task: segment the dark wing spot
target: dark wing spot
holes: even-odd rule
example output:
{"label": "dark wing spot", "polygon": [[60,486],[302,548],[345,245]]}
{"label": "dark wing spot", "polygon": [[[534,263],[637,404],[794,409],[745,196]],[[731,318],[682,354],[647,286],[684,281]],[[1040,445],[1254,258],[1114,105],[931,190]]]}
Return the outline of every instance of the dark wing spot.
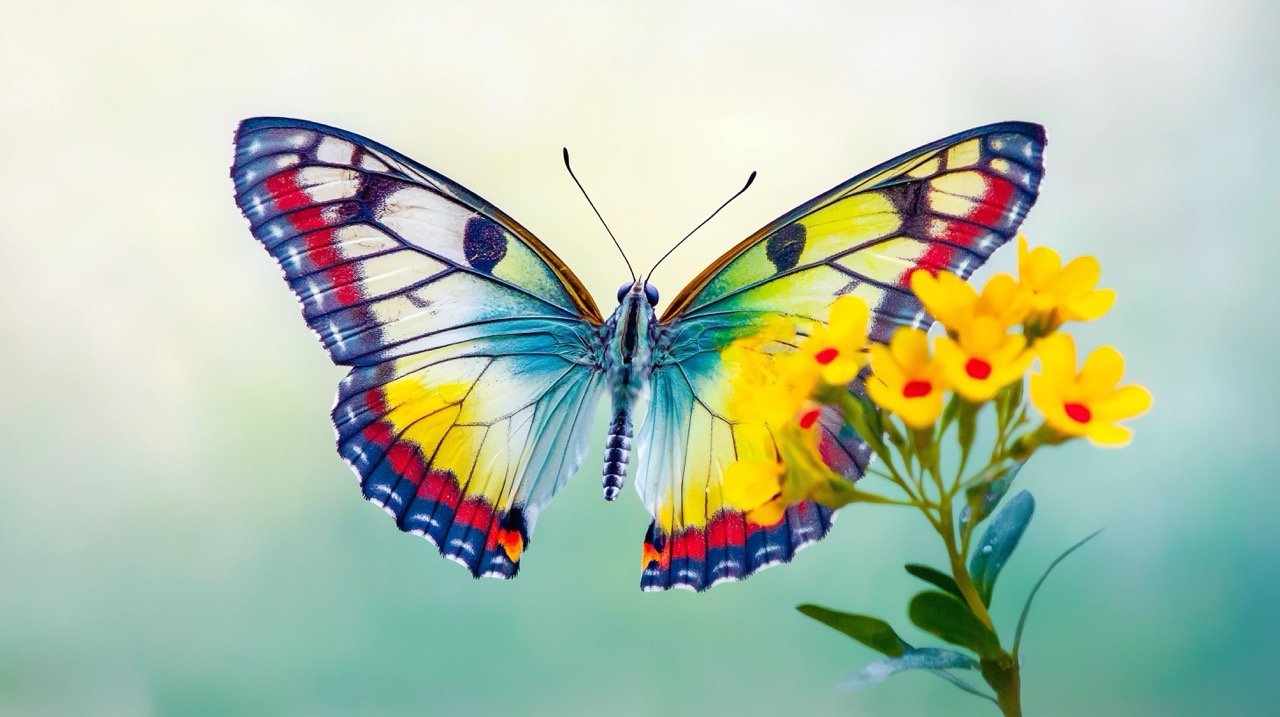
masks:
{"label": "dark wing spot", "polygon": [[415,292],[410,292],[405,294],[405,298],[415,307],[421,309],[426,308],[431,305],[432,302],[420,296]]}
{"label": "dark wing spot", "polygon": [[802,224],[792,223],[781,228],[772,234],[766,242],[766,255],[779,272],[791,269],[796,266],[806,243],[806,229]]}
{"label": "dark wing spot", "polygon": [[474,268],[490,274],[493,269],[505,256],[507,247],[505,233],[499,225],[491,220],[480,216],[473,216],[466,222],[463,240],[464,255],[467,262]]}

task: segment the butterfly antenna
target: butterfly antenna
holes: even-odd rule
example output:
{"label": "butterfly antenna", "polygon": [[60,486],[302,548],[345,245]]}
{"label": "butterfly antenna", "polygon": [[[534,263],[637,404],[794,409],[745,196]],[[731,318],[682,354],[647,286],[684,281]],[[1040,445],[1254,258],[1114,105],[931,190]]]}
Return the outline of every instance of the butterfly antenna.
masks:
{"label": "butterfly antenna", "polygon": [[634,270],[620,244],[608,226],[603,217],[591,199],[574,173],[570,165],[569,154],[567,148],[563,148],[563,158],[566,169],[584,197],[594,211],[622,256],[631,275],[633,283],[637,280]]}
{"label": "butterfly antenna", "polygon": [[752,171],[743,187],[721,205],[673,246],[655,263],[646,276],[645,280],[646,284],[658,266],[669,256],[685,241],[699,229],[706,224],[730,203],[745,192],[753,183],[757,175],[757,171]]}

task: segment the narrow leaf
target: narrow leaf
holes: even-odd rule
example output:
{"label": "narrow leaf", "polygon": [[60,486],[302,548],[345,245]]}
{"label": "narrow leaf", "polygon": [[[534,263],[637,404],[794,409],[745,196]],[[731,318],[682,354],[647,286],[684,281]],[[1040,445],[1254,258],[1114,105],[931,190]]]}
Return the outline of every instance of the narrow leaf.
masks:
{"label": "narrow leaf", "polygon": [[967,606],[949,594],[933,591],[926,591],[914,596],[909,605],[909,616],[913,623],[922,629],[950,643],[966,647],[983,657],[999,655],[1000,648],[997,636],[971,612]]}
{"label": "narrow leaf", "polygon": [[984,604],[989,604],[996,580],[1008,559],[1016,547],[1034,512],[1034,499],[1028,491],[1022,491],[1013,497],[996,515],[984,533],[970,561],[970,572]]}
{"label": "narrow leaf", "polygon": [[876,651],[893,657],[902,656],[910,647],[902,640],[888,623],[873,617],[837,611],[811,604],[796,606],[801,613],[849,636]]}
{"label": "narrow leaf", "polygon": [[1034,586],[1028,596],[1018,622],[1011,652],[1016,659],[1031,604],[1038,591],[1049,575],[1066,557],[1101,533],[1103,529],[1098,529],[1067,549],[1054,560],[1050,564]]}
{"label": "narrow leaf", "polygon": [[998,704],[997,699],[981,689],[949,672],[948,670],[936,669],[929,672],[948,682],[962,691]]}
{"label": "narrow leaf", "polygon": [[880,682],[898,672],[917,669],[937,670],[954,669],[977,669],[979,663],[970,656],[952,650],[937,648],[915,648],[898,657],[893,657],[879,660],[866,665],[863,669],[841,681],[838,685],[840,689],[851,691],[861,689]]}
{"label": "narrow leaf", "polygon": [[905,568],[908,573],[937,587],[963,600],[963,595],[955,581],[952,577],[936,569],[921,564],[906,564]]}
{"label": "narrow leaf", "polygon": [[969,486],[966,490],[967,505],[963,507],[960,516],[961,525],[969,525],[972,515],[972,525],[976,525],[986,519],[1000,503],[1025,462],[1017,462],[1002,469],[989,480]]}
{"label": "narrow leaf", "polygon": [[1025,383],[1023,380],[1019,380],[1007,387],[1005,397],[1006,413],[1006,420],[1010,419],[1021,404],[1024,396]]}
{"label": "narrow leaf", "polygon": [[883,435],[885,429],[880,411],[876,405],[864,391],[862,391],[852,394],[854,398],[860,405],[866,420],[870,428],[878,436]]}

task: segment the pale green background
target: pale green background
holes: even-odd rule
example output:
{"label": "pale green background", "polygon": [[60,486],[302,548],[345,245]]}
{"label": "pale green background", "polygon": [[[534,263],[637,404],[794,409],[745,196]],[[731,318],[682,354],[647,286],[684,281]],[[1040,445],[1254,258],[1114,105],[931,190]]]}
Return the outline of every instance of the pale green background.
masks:
{"label": "pale green background", "polygon": [[[577,169],[637,263],[646,266],[757,168],[757,184],[657,274],[667,297],[725,248],[796,203],[891,155],[972,125],[1013,118],[1048,126],[1047,178],[1026,232],[1066,254],[1096,253],[1121,301],[1103,322],[1079,330],[1083,344],[1116,343],[1157,400],[1131,448],[1117,453],[1077,445],[1047,453],[1022,474],[1041,507],[996,599],[996,617],[1008,626],[1027,585],[1056,551],[1100,525],[1110,528],[1047,583],[1026,638],[1026,700],[1036,715],[1265,714],[1280,705],[1276,402],[1280,83],[1277,12],[1266,2],[1032,3],[1025,2],[845,3],[447,3],[414,1],[357,10],[359,3],[8,3],[0,20],[0,209],[4,466],[0,512],[0,714],[618,714],[991,714],[991,709],[927,675],[908,675],[854,696],[832,688],[872,654],[793,612],[808,600],[906,621],[902,601],[918,586],[899,569],[905,560],[938,562],[938,551],[914,515],[883,508],[846,510],[829,538],[787,566],[705,594],[641,594],[636,587],[644,512],[629,490],[615,505],[600,500],[597,447],[579,477],[544,515],[518,581],[475,581],[360,500],[353,477],[333,452],[327,414],[339,369],[330,366],[231,200],[231,133],[241,117],[274,113],[336,124],[381,140],[461,181],[527,224],[577,270],[606,307],[625,270],[560,166],[560,146],[574,149]],[[992,263],[1010,269],[1011,250]]]}

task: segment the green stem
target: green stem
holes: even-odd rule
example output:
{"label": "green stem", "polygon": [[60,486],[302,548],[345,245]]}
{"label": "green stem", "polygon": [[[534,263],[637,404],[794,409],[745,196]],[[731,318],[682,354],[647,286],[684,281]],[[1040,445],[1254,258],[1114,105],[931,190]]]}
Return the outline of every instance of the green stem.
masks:
{"label": "green stem", "polygon": [[996,701],[1004,717],[1022,717],[1020,686],[1020,672],[1015,660],[1007,653],[1002,652],[996,659],[984,658],[981,662],[981,670],[984,678],[996,692]]}
{"label": "green stem", "polygon": [[953,522],[950,512],[944,512],[942,516],[942,528],[940,532],[944,540],[953,577],[972,613],[988,627],[994,629],[994,625],[986,606],[976,588],[965,564],[964,556],[957,547]]}
{"label": "green stem", "polygon": [[[971,612],[995,634],[996,630],[986,605],[981,598],[965,563],[968,548],[961,550],[957,546],[955,525],[950,511],[944,510],[941,514],[941,521],[935,525],[945,544],[953,578]],[[1016,658],[1002,650],[995,656],[982,658],[981,667],[984,678],[995,691],[997,704],[1005,717],[1021,717],[1020,674]]]}

